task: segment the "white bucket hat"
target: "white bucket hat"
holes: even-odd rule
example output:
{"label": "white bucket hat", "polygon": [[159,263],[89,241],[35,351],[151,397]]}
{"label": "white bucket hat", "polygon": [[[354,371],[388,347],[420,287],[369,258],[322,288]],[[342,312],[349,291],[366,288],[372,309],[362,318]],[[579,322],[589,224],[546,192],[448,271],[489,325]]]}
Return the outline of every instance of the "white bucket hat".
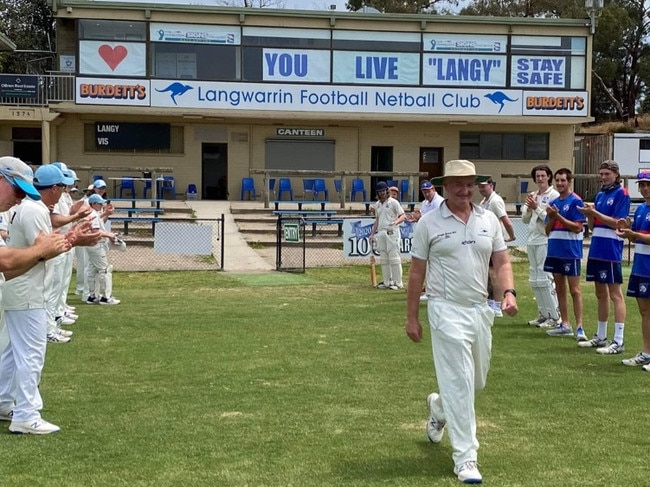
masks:
{"label": "white bucket hat", "polygon": [[487,180],[491,177],[488,175],[480,175],[476,174],[475,164],[468,160],[450,160],[445,163],[444,170],[444,175],[442,176],[430,179],[433,185],[439,185],[446,179],[452,177],[465,177],[474,176],[476,184]]}

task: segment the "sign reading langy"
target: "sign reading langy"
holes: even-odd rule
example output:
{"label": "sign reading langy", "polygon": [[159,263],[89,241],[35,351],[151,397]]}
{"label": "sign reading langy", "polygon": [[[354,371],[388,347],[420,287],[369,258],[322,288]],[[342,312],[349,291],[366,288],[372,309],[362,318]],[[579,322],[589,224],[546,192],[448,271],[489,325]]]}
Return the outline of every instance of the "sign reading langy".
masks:
{"label": "sign reading langy", "polygon": [[266,81],[285,81],[318,82],[329,83],[330,77],[330,51],[307,50],[263,49],[263,79]]}
{"label": "sign reading langy", "polygon": [[511,85],[519,87],[540,88],[566,88],[566,58],[560,57],[513,56],[512,62]]}
{"label": "sign reading langy", "polygon": [[507,61],[505,56],[490,55],[492,56],[459,54],[455,55],[445,54],[431,54],[425,53],[423,59],[423,84],[427,85],[472,86],[497,86],[502,87],[506,85]]}
{"label": "sign reading langy", "polygon": [[334,51],[333,81],[337,83],[364,84],[419,85],[420,59],[419,53],[391,53],[390,54],[370,52]]}

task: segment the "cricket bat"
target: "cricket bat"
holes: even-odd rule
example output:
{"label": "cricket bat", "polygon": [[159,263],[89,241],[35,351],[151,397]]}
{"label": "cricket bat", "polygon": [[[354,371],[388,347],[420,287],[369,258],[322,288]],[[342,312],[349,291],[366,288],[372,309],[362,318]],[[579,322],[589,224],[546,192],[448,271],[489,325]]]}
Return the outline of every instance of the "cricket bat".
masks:
{"label": "cricket bat", "polygon": [[370,271],[371,283],[373,287],[377,287],[376,261],[374,255],[371,255],[370,260]]}

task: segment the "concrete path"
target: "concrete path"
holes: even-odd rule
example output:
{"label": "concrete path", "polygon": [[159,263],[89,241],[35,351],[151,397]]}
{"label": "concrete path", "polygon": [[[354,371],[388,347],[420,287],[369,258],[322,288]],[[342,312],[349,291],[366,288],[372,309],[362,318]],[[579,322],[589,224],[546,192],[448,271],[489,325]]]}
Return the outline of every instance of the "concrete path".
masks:
{"label": "concrete path", "polygon": [[258,254],[254,249],[250,248],[248,244],[240,233],[231,213],[229,201],[186,201],[187,206],[193,209],[198,219],[211,219],[220,218],[223,213],[224,217],[224,271],[239,273],[254,272],[263,272],[275,270],[274,266],[271,265]]}

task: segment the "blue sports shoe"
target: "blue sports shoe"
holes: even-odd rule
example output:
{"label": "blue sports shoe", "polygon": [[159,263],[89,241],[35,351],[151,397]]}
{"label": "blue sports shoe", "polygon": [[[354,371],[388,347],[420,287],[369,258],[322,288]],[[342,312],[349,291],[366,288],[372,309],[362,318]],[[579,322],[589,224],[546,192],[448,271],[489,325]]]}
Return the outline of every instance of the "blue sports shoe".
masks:
{"label": "blue sports shoe", "polygon": [[545,332],[550,336],[573,336],[573,331],[571,327],[563,323],[561,323],[554,328],[550,329]]}

